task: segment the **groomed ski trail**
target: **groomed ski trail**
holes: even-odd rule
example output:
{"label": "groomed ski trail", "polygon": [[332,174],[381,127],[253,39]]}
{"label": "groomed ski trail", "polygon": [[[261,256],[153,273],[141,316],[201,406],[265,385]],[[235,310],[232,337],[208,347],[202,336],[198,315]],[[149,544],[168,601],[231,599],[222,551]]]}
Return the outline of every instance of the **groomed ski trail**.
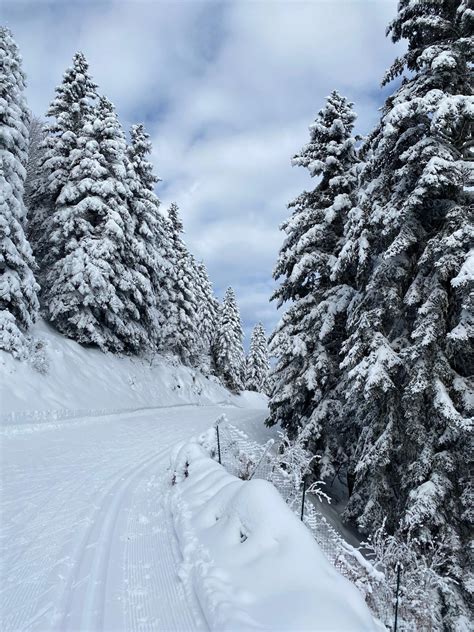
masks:
{"label": "groomed ski trail", "polygon": [[[160,632],[208,630],[196,599],[186,594],[178,577],[180,560],[174,531],[162,502],[168,483],[169,450],[174,444],[208,428],[223,411],[221,406],[160,409],[120,413],[107,424],[91,417],[85,425],[69,424],[43,431],[1,438],[2,476],[0,539],[1,552],[0,627],[5,632],[25,630],[93,632],[97,630]],[[245,428],[263,428],[264,411],[225,407],[225,413],[232,422]]]}

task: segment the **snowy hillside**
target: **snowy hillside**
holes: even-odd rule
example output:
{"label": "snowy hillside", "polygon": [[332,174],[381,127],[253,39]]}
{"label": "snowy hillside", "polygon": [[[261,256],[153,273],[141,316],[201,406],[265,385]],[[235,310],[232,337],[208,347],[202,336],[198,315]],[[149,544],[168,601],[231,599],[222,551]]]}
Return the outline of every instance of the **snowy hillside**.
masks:
{"label": "snowy hillside", "polygon": [[103,353],[97,349],[84,347],[58,333],[42,320],[33,330],[33,335],[44,345],[30,363],[19,362],[6,353],[0,351],[0,418],[3,425],[42,423],[51,423],[55,420],[88,415],[166,406],[223,404],[256,408],[266,408],[265,398],[255,393],[231,394],[214,377],[205,377],[202,373],[157,355],[149,361]]}

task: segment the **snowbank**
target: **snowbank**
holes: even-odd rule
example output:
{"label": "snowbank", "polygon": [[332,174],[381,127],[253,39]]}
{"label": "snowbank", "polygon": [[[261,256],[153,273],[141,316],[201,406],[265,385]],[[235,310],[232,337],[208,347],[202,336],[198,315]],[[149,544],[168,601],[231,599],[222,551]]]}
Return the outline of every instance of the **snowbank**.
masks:
{"label": "snowbank", "polygon": [[87,348],[59,334],[41,320],[35,327],[33,334],[35,338],[42,341],[43,347],[33,358],[33,362],[20,362],[7,353],[0,351],[0,421],[4,424],[50,423],[54,420],[93,415],[105,415],[127,410],[184,405],[212,405],[219,404],[249,408],[266,408],[266,397],[255,393],[244,393],[239,396],[232,395],[214,378],[207,378],[199,372],[158,356],[149,361],[103,353],[96,348]]}
{"label": "snowbank", "polygon": [[[180,574],[187,591],[196,594],[211,630],[228,631],[259,629],[296,632],[306,630],[368,631],[376,629],[370,613],[357,589],[331,566],[307,529],[290,510],[272,485],[262,480],[243,481],[227,473],[225,469],[212,459],[199,442],[191,442],[176,448],[171,458],[173,477],[168,501],[183,558]],[[214,439],[212,430],[207,442],[212,445]]]}

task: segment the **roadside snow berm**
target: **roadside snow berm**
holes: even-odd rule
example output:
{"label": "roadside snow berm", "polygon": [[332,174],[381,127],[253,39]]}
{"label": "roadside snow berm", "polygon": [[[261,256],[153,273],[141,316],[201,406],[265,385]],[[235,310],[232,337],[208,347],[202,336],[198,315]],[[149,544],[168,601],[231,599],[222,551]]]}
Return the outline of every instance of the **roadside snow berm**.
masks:
{"label": "roadside snow berm", "polygon": [[243,481],[231,475],[209,455],[216,433],[213,428],[198,439],[176,447],[171,456],[172,484],[168,500],[183,559],[181,564],[180,575],[186,590],[196,595],[211,630],[228,631],[263,629],[275,631],[284,630],[295,632],[306,630],[316,631],[367,632],[377,629],[370,612],[356,588],[331,566],[307,529],[287,506],[273,485],[266,481],[257,479]]}

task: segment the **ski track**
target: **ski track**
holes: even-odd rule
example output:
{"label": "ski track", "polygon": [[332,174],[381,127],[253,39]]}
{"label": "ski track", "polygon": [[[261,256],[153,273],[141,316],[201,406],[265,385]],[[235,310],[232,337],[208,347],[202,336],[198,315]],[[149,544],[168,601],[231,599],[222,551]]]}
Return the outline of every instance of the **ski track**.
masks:
{"label": "ski track", "polygon": [[2,563],[0,570],[0,629],[5,632],[29,630],[52,632],[108,630],[186,632],[208,629],[196,599],[187,596],[177,575],[179,560],[176,538],[169,516],[162,503],[169,482],[168,453],[174,444],[208,428],[223,411],[233,423],[257,434],[262,432],[264,412],[216,406],[190,407],[119,412],[108,424],[100,423],[100,417],[90,417],[85,425],[67,424],[38,433],[13,435],[1,438],[2,490],[0,498],[0,548]]}

